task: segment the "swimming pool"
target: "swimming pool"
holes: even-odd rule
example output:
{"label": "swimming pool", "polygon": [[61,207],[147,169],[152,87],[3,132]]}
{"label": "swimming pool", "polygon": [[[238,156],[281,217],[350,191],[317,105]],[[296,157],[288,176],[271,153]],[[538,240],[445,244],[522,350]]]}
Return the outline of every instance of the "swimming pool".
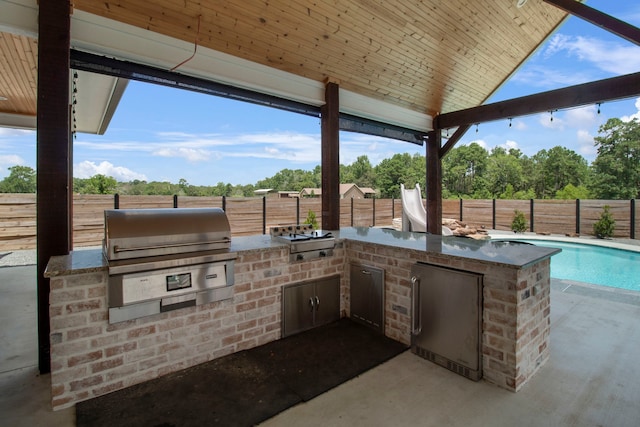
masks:
{"label": "swimming pool", "polygon": [[593,245],[548,240],[508,238],[495,240],[515,240],[532,244],[562,249],[563,251],[551,257],[551,277],[561,279],[572,280],[594,284],[631,290],[640,291],[640,252],[636,252]]}

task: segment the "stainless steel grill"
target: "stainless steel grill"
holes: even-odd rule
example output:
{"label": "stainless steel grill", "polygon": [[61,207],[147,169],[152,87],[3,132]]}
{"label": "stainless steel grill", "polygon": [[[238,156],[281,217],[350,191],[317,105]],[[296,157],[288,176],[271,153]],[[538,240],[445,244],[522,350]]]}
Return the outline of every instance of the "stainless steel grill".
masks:
{"label": "stainless steel grill", "polygon": [[105,210],[105,238],[103,244],[103,252],[109,267],[109,322],[114,323],[185,307],[231,298],[233,294],[233,266],[237,254],[230,252],[231,236],[229,224],[225,212],[218,208],[206,208],[182,209],[145,209]]}
{"label": "stainless steel grill", "polygon": [[270,234],[273,240],[288,243],[290,251],[290,262],[307,260],[322,257],[332,256],[335,245],[335,239],[330,232],[319,230],[314,230],[312,226],[308,224],[298,224],[296,225],[288,225],[273,227],[270,230]]}

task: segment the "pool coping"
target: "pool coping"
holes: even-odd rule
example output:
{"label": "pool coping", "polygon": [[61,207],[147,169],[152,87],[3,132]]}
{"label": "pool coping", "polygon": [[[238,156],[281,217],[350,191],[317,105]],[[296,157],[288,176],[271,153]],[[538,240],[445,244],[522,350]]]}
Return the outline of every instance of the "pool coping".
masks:
{"label": "pool coping", "polygon": [[493,230],[489,230],[488,235],[492,238],[499,238],[500,240],[508,238],[514,239],[539,240],[550,240],[568,243],[578,243],[609,248],[626,250],[634,252],[640,252],[640,241],[631,239],[625,239],[623,240],[614,238],[610,239],[601,239],[591,236],[570,237],[557,234],[540,234],[528,232],[522,233],[516,233],[507,231]]}

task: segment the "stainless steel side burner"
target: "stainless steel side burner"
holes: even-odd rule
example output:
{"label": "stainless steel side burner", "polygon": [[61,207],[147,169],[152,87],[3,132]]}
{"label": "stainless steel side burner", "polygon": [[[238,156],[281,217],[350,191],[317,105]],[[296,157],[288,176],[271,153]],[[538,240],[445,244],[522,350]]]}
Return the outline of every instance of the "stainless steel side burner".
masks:
{"label": "stainless steel side burner", "polygon": [[109,267],[108,299],[109,307],[109,322],[114,323],[195,305],[231,298],[233,294],[234,275],[233,270],[236,253],[230,252],[231,234],[228,220],[224,211],[218,208],[198,208],[194,209],[137,209],[105,211],[105,238],[103,244],[103,252]]}
{"label": "stainless steel side burner", "polygon": [[273,240],[284,242],[289,245],[290,253],[289,260],[291,262],[308,260],[323,257],[332,256],[335,245],[335,239],[331,232],[320,230],[314,230],[310,224],[295,224],[291,225],[278,226],[270,228],[270,234]]}

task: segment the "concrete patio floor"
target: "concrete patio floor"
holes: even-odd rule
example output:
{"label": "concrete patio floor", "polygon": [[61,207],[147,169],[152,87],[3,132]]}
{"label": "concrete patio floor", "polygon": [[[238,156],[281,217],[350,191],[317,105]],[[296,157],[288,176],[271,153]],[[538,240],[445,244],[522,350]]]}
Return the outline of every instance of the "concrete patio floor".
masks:
{"label": "concrete patio floor", "polygon": [[[630,292],[552,279],[551,306],[551,357],[534,378],[517,393],[508,392],[482,381],[475,383],[407,352],[326,393],[311,401],[294,407],[263,423],[265,427],[292,425],[317,426],[538,426],[562,425],[575,426],[637,426],[640,419],[640,366],[637,360],[640,355],[640,292]],[[53,412],[50,407],[49,376],[37,373],[37,337],[35,293],[35,265],[0,268],[0,424],[10,426],[75,426],[74,408]]]}

